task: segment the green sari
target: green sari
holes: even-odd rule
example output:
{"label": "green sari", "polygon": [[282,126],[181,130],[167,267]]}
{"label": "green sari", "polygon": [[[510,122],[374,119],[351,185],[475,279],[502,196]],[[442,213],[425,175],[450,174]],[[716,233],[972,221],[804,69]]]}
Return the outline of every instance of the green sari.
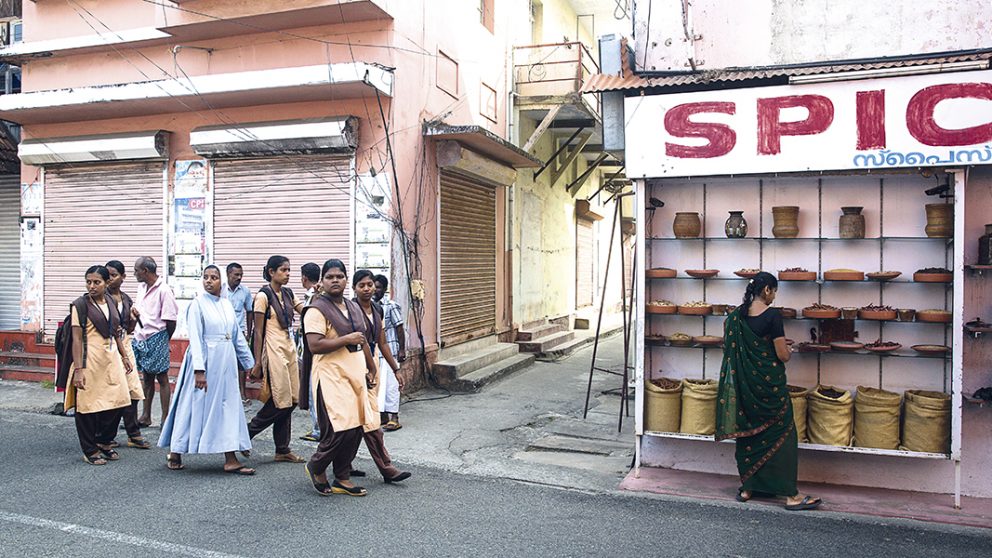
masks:
{"label": "green sari", "polygon": [[717,405],[716,440],[736,439],[735,454],[743,490],[782,496],[794,496],[797,492],[798,443],[791,402],[786,385],[785,367],[778,359],[772,342],[756,335],[749,327],[739,307],[727,317],[724,326],[724,358],[721,369]]}

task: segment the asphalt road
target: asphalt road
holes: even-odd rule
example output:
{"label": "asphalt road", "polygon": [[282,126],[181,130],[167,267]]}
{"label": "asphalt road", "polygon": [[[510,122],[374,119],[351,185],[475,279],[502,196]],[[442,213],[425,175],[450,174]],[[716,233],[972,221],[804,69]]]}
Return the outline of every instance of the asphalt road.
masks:
{"label": "asphalt road", "polygon": [[[790,513],[762,506],[758,509],[614,494],[591,494],[416,468],[412,479],[403,485],[387,486],[374,476],[367,481],[369,497],[319,497],[308,484],[301,465],[271,463],[271,442],[261,441],[251,462],[259,469],[255,478],[221,474],[219,456],[189,456],[185,472],[167,471],[164,450],[121,449],[122,460],[99,468],[82,463],[71,419],[16,411],[0,411],[0,556],[383,556],[816,556],[991,556],[992,531],[934,526],[902,521],[848,518],[837,514]],[[371,462],[361,461],[356,465],[371,469]]]}

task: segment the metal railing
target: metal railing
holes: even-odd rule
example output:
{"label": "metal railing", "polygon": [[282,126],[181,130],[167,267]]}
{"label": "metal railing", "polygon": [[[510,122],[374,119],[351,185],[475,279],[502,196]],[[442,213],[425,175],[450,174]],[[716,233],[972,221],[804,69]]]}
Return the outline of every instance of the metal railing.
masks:
{"label": "metal railing", "polygon": [[[599,73],[598,64],[588,48],[582,42],[563,42],[563,43],[531,45],[514,47],[514,84],[518,95],[522,97],[548,97],[563,96],[578,93],[589,76]],[[590,102],[594,96],[586,96]],[[598,110],[598,99],[595,103]]]}

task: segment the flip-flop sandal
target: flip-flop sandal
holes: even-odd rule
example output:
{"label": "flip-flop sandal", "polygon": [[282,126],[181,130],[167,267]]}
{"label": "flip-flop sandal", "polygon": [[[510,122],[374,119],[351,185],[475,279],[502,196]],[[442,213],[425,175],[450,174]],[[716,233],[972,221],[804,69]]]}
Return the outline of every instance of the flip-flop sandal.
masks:
{"label": "flip-flop sandal", "polygon": [[119,441],[118,443],[115,439],[108,444],[108,447],[112,449],[120,446]]}
{"label": "flip-flop sandal", "polygon": [[743,503],[748,501],[754,496],[752,492],[748,497],[744,497],[744,492],[749,492],[751,491],[743,490],[739,489],[735,499],[739,502]]}
{"label": "flip-flop sandal", "polygon": [[384,478],[384,482],[388,484],[397,483],[405,480],[411,477],[413,475],[409,472],[402,472],[391,478]]}
{"label": "flip-flop sandal", "polygon": [[118,461],[120,458],[119,454],[113,449],[105,449],[101,448],[99,450],[105,460],[110,461]]}
{"label": "flip-flop sandal", "polygon": [[367,495],[367,491],[364,487],[354,486],[350,488],[341,485],[336,479],[331,485],[331,490],[333,494],[342,494],[351,496],[362,497]]}
{"label": "flip-flop sandal", "polygon": [[305,466],[305,471],[308,478],[317,492],[322,496],[329,496],[333,494],[333,491],[328,483],[319,483],[309,468],[309,462]]}
{"label": "flip-flop sandal", "polygon": [[812,510],[818,508],[822,503],[821,499],[807,495],[800,503],[785,506],[785,509],[789,511],[795,511]]}
{"label": "flip-flop sandal", "polygon": [[245,476],[250,476],[255,474],[257,470],[244,466],[242,466],[236,469],[224,469],[224,473],[235,474]]}
{"label": "flip-flop sandal", "polygon": [[103,457],[98,454],[94,454],[93,456],[89,456],[84,454],[83,457],[83,461],[87,463],[87,464],[99,466],[100,465],[106,465],[107,461]]}
{"label": "flip-flop sandal", "polygon": [[128,447],[140,449],[151,449],[151,444],[145,437],[141,436],[143,437],[129,438],[127,443]]}
{"label": "flip-flop sandal", "polygon": [[167,456],[167,468],[170,470],[182,470],[185,468],[182,462],[181,458],[177,459],[173,459]]}
{"label": "flip-flop sandal", "polygon": [[284,454],[276,454],[274,458],[274,462],[298,463],[302,463],[306,461],[301,457],[291,452]]}
{"label": "flip-flop sandal", "polygon": [[243,456],[243,457],[247,458],[251,457],[251,450],[242,450],[241,453]]}

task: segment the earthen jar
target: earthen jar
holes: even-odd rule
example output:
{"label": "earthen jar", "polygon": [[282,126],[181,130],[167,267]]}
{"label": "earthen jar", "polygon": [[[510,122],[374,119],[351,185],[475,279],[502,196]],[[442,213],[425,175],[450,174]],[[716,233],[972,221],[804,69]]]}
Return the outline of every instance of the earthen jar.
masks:
{"label": "earthen jar", "polygon": [[701,230],[701,221],[698,212],[677,212],[673,225],[673,231],[676,238],[695,238],[699,237]]}
{"label": "earthen jar", "polygon": [[844,214],[840,217],[839,226],[839,237],[843,239],[863,239],[865,236],[865,218],[862,214],[863,207],[848,206],[840,208]]}
{"label": "earthen jar", "polygon": [[942,204],[926,204],[925,208],[926,212],[927,220],[925,231],[928,237],[933,238],[948,238],[953,235],[954,217],[954,208],[953,204],[940,203]]}
{"label": "earthen jar", "polygon": [[797,237],[799,232],[798,222],[799,206],[777,206],[772,208],[774,226],[772,230],[774,237],[779,238],[793,238]]}
{"label": "earthen jar", "polygon": [[913,322],[915,318],[916,313],[916,309],[898,309],[898,318],[900,322]]}

